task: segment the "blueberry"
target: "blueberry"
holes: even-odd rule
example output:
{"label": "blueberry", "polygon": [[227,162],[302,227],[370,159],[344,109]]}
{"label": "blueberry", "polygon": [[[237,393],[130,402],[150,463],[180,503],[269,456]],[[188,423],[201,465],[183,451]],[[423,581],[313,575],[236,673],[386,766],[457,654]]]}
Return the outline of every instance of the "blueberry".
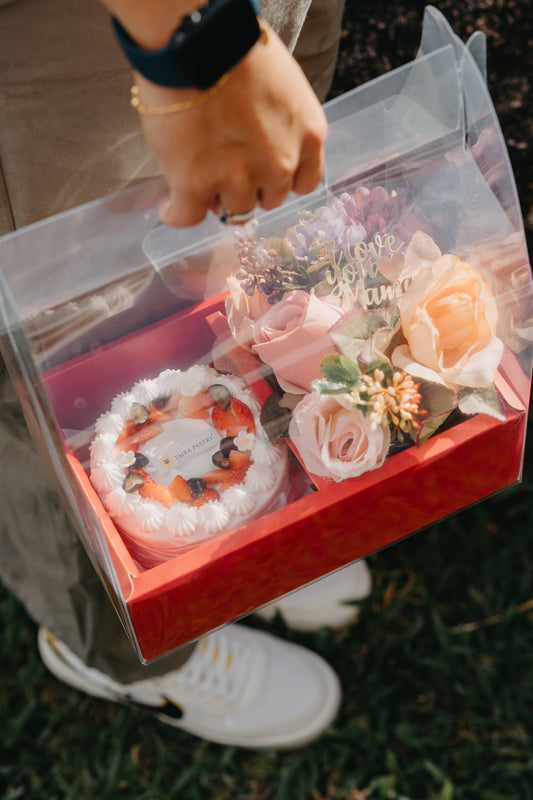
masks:
{"label": "blueberry", "polygon": [[149,458],[141,452],[137,452],[135,455],[135,460],[132,466],[133,469],[141,469],[149,463]]}
{"label": "blueberry", "polygon": [[221,384],[213,384],[208,387],[209,393],[212,399],[222,410],[226,410],[229,406],[231,401],[231,395],[227,388]]}
{"label": "blueberry", "polygon": [[212,458],[213,464],[217,467],[227,469],[230,467],[230,462],[228,457],[220,450],[215,452]]}
{"label": "blueberry", "polygon": [[160,410],[164,409],[168,402],[170,398],[170,396],[166,396],[162,395],[157,397],[152,401],[152,405],[158,410]]}
{"label": "blueberry", "polygon": [[141,475],[134,471],[130,471],[126,476],[123,482],[123,488],[126,492],[131,493],[135,492],[143,486],[145,482],[144,478]]}
{"label": "blueberry", "polygon": [[149,419],[149,409],[141,403],[134,402],[131,408],[131,413],[132,419],[135,425],[138,426],[144,425]]}
{"label": "blueberry", "polygon": [[187,484],[194,498],[199,498],[203,493],[207,485],[205,481],[201,478],[192,478],[187,480]]}
{"label": "blueberry", "polygon": [[220,442],[220,450],[225,457],[228,458],[229,454],[232,450],[236,450],[237,448],[234,443],[235,437],[224,437]]}

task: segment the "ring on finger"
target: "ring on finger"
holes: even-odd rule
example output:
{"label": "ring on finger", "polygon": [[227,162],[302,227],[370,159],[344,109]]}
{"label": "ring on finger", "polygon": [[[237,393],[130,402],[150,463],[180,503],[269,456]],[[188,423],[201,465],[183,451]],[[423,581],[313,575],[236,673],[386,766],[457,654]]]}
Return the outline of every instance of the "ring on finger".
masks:
{"label": "ring on finger", "polygon": [[221,222],[224,224],[233,225],[243,225],[255,218],[257,209],[257,205],[253,205],[255,206],[249,211],[245,213],[237,213],[219,205],[217,213]]}

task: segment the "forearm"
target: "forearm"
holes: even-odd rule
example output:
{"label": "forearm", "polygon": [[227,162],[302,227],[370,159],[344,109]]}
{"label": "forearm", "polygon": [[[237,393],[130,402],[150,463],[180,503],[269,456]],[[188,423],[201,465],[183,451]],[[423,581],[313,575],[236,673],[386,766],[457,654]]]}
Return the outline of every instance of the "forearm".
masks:
{"label": "forearm", "polygon": [[117,18],[133,39],[142,47],[149,49],[157,49],[165,45],[184,17],[203,5],[206,0],[100,0],[110,13]]}

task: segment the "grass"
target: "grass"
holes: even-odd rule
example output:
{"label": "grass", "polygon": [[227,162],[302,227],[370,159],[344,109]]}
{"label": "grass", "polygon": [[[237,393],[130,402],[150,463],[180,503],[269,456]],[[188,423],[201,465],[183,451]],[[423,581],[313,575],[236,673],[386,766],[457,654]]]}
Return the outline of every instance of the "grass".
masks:
{"label": "grass", "polygon": [[34,625],[11,594],[0,595],[2,687],[0,795],[4,800],[252,800],[528,800],[533,797],[533,637],[532,615],[533,581],[531,534],[533,519],[533,456],[527,453],[524,482],[370,558],[374,581],[373,595],[363,603],[358,624],[339,634],[324,629],[313,635],[297,635],[287,630],[280,619],[263,628],[312,648],[327,658],[340,675],[345,698],[335,725],[318,741],[302,750],[254,752],[209,744],[164,726],[139,711],[90,698],[59,683],[44,669],[36,650]]}

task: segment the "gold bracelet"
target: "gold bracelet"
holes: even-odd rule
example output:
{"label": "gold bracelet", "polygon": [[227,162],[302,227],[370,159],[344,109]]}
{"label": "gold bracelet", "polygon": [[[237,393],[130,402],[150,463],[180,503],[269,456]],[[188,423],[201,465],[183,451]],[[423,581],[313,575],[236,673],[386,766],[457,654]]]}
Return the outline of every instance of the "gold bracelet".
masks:
{"label": "gold bracelet", "polygon": [[[140,94],[139,87],[134,84],[131,88],[131,97],[130,104],[142,115],[166,115],[190,109],[205,102],[211,97],[220,91],[229,80],[232,73],[232,69],[221,76],[217,82],[210,87],[194,97],[188,100],[174,103],[167,106],[148,106],[144,104],[140,98]],[[261,33],[258,40],[265,45],[267,41],[267,31],[261,26]]]}
{"label": "gold bracelet", "polygon": [[231,76],[231,72],[227,72],[213,85],[193,98],[166,106],[147,106],[141,100],[139,94],[139,89],[136,84],[131,87],[131,104],[141,115],[166,115],[192,108],[205,102],[212,96],[218,92],[228,81]]}

